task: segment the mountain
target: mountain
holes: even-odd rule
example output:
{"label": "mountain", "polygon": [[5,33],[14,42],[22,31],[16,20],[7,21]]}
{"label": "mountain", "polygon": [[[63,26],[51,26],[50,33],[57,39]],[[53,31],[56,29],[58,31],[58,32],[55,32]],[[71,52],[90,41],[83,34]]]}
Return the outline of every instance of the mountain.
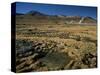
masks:
{"label": "mountain", "polygon": [[20,13],[16,13],[16,15],[25,15],[21,13]]}
{"label": "mountain", "polygon": [[44,24],[49,25],[47,24],[52,25],[56,25],[54,24],[59,25],[66,24],[64,25],[71,24],[80,24],[84,25],[82,24],[86,25],[84,24],[89,25],[96,25],[96,21],[97,22],[94,18],[88,16],[82,17],[84,16],[72,16],[58,15],[47,15],[43,13],[36,11],[32,11],[34,10],[27,12],[26,14],[16,13],[16,22],[18,25],[20,24],[24,24],[39,25],[43,25]]}
{"label": "mountain", "polygon": [[37,11],[32,11],[34,10],[30,11],[27,13],[26,12],[27,15],[36,16],[46,16],[46,15]]}
{"label": "mountain", "polygon": [[97,22],[94,18],[90,17],[86,16],[88,17],[84,17],[84,19],[82,23],[96,23]]}

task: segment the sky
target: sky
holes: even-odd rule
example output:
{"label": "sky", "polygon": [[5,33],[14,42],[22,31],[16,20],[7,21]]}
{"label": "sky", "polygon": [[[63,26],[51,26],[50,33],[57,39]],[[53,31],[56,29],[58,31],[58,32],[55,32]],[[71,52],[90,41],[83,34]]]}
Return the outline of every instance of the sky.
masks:
{"label": "sky", "polygon": [[68,5],[59,5],[49,4],[45,4],[31,3],[21,2],[17,2],[16,5],[16,13],[24,13],[24,14],[28,12],[34,10],[32,11],[36,11],[49,15],[57,15],[72,16],[87,16],[97,19],[97,7],[82,6],[78,6]]}

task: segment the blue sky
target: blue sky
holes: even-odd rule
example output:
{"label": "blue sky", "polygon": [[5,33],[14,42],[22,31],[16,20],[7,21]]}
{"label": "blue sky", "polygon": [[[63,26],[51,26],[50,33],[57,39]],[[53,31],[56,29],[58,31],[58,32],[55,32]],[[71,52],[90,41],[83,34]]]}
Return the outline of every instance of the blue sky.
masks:
{"label": "blue sky", "polygon": [[97,17],[97,8],[95,7],[79,6],[65,5],[57,5],[51,4],[53,5],[49,4],[44,4],[30,3],[21,2],[17,2],[16,5],[16,12],[19,13],[26,13],[32,10],[41,12],[42,13],[50,15],[59,15],[74,16],[88,16],[92,17],[96,19]]}

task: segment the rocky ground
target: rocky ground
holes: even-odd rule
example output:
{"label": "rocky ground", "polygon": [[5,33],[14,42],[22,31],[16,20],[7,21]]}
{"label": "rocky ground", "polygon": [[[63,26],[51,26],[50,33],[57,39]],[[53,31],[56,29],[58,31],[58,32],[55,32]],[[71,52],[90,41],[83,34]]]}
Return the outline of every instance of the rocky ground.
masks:
{"label": "rocky ground", "polygon": [[[22,72],[39,71],[47,71],[58,70],[75,69],[93,68],[96,68],[97,66],[97,60],[96,47],[94,43],[86,42],[76,41],[78,40],[67,39],[67,41],[63,42],[62,41],[56,42],[58,41],[44,39],[40,40],[37,38],[32,41],[24,39],[22,41],[21,39],[17,40],[16,47],[16,71],[18,72]],[[71,43],[72,41],[73,43],[73,44]]]}

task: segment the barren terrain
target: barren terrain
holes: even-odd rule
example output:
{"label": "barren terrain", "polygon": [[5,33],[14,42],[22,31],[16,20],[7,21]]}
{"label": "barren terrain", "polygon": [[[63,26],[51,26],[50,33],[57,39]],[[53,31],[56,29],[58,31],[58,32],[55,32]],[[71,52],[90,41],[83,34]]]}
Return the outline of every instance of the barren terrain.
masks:
{"label": "barren terrain", "polygon": [[[26,21],[19,19],[17,19],[16,30],[16,71],[19,72],[23,72],[40,71],[46,71],[61,70],[78,69],[95,68],[97,67],[97,38],[96,25],[88,25],[91,23],[83,24],[74,24],[76,23],[71,24],[59,22],[60,23],[56,22],[55,23],[53,22],[57,20],[50,21],[52,20],[46,20],[42,21],[38,19],[39,20],[32,20],[31,23],[29,19],[29,21],[27,21],[32,24],[29,24],[25,23]],[[88,21],[89,23],[89,19],[84,21]],[[19,22],[23,21],[22,22],[22,23]],[[18,24],[19,23],[21,24]],[[23,23],[25,24],[22,24]]]}

